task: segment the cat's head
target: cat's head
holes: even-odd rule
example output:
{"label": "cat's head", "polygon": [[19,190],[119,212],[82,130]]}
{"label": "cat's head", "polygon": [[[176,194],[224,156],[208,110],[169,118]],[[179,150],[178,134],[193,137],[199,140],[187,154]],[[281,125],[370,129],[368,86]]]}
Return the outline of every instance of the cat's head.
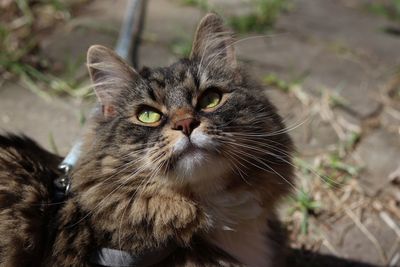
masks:
{"label": "cat's head", "polygon": [[291,144],[280,118],[260,87],[249,80],[237,64],[231,34],[227,32],[220,17],[214,14],[208,14],[201,21],[196,32],[190,57],[179,61],[167,67],[151,69],[145,67],[140,73],[130,67],[110,49],[100,46],[92,46],[88,53],[88,64],[90,73],[101,109],[96,116],[95,133],[94,142],[97,150],[101,150],[104,158],[113,157],[115,173],[123,169],[132,173],[131,179],[160,179],[174,183],[185,184],[200,188],[204,186],[215,188],[229,182],[230,177],[238,177],[244,181],[254,172],[275,173],[283,165],[289,165],[284,162],[290,160]]}

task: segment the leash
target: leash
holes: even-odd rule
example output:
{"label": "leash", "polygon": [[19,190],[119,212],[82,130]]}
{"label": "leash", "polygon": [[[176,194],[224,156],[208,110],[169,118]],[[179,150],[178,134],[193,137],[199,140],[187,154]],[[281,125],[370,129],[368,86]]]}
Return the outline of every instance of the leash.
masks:
{"label": "leash", "polygon": [[[175,244],[171,243],[164,247],[160,247],[138,254],[133,255],[125,251],[108,248],[99,248],[93,251],[89,258],[90,262],[96,266],[115,267],[148,267],[161,262],[175,251],[177,247]],[[116,48],[117,54],[137,67],[137,52],[144,21],[144,16],[146,8],[146,0],[130,0],[127,7]],[[59,204],[63,203],[69,196],[71,192],[71,171],[76,164],[80,156],[81,152],[82,141],[78,140],[58,167],[63,174],[53,182],[54,188],[53,202]]]}

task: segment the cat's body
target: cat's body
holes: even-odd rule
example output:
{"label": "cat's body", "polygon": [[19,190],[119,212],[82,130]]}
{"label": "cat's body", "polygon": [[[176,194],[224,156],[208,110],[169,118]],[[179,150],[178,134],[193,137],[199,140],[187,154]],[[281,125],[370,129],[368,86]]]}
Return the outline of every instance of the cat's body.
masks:
{"label": "cat's body", "polygon": [[55,206],[51,205],[53,193],[53,179],[60,175],[57,166],[61,162],[61,158],[41,149],[37,144],[25,137],[9,136],[0,136],[0,266],[5,266],[9,267],[18,266],[40,266],[36,264],[42,261],[47,241],[50,237],[51,226],[50,226],[52,218],[55,214]]}
{"label": "cat's body", "polygon": [[[55,228],[37,247],[20,248],[39,255],[31,262],[13,263],[21,259],[3,256],[8,253],[7,240],[0,240],[0,266],[92,266],[91,257],[96,250],[103,247],[122,250],[133,255],[145,254],[158,249],[174,247],[173,252],[154,266],[245,266],[258,267],[283,266],[284,240],[274,210],[277,202],[289,191],[292,177],[291,157],[292,145],[281,119],[261,88],[250,79],[236,64],[230,36],[225,31],[218,16],[209,13],[202,21],[197,31],[190,59],[184,59],[166,68],[146,69],[139,74],[128,66],[111,51],[99,45],[91,48],[88,55],[89,68],[100,104],[91,124],[79,163],[74,169],[71,183],[72,193],[51,220],[43,215],[32,219],[43,227]],[[5,147],[0,144],[0,158],[6,161],[0,173],[0,184],[10,180],[16,183],[29,184],[28,191],[50,188],[49,179],[57,174],[55,164],[48,165],[48,170],[30,175],[29,180],[45,181],[32,183],[20,179],[7,166],[16,160],[2,155],[16,148]],[[0,230],[12,227],[11,222],[17,225],[22,216],[13,218],[15,206],[6,204],[0,210]],[[39,202],[46,214],[46,204],[50,204],[51,189],[40,198],[25,199],[25,195],[17,199],[25,210]],[[0,192],[1,199],[9,198],[14,187],[6,185]],[[19,165],[22,171],[29,173],[25,166]],[[28,236],[30,232],[16,231]],[[52,155],[54,163],[60,160]],[[16,151],[23,156],[26,151]],[[6,213],[8,220],[1,220]]]}

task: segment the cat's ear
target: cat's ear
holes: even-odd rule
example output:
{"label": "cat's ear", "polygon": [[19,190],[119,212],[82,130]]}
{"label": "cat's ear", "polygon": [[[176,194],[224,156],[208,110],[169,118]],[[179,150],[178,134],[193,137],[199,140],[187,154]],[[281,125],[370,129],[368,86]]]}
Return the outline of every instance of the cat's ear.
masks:
{"label": "cat's ear", "polygon": [[209,13],[203,17],[198,26],[195,34],[190,57],[192,59],[197,59],[203,62],[222,62],[228,66],[232,67],[236,67],[236,57],[233,45],[234,39],[233,41],[232,33],[225,28],[222,18],[218,15],[214,13]]}
{"label": "cat's ear", "polygon": [[122,90],[126,90],[135,83],[139,76],[139,74],[112,50],[100,45],[94,45],[89,48],[87,55],[87,64],[91,79],[93,83],[95,93],[99,101],[102,105],[104,117],[109,117],[115,115],[116,111],[116,99]]}

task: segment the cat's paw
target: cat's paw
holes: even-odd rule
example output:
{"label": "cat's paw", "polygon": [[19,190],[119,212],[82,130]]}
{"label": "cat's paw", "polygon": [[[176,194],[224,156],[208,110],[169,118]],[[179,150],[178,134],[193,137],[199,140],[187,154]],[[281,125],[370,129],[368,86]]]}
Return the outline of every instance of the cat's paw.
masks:
{"label": "cat's paw", "polygon": [[157,196],[150,199],[148,203],[148,211],[153,224],[153,229],[155,237],[159,240],[165,240],[171,237],[184,244],[188,244],[194,234],[202,231],[206,231],[211,225],[211,221],[208,215],[195,203],[189,199],[181,196],[167,196]]}

